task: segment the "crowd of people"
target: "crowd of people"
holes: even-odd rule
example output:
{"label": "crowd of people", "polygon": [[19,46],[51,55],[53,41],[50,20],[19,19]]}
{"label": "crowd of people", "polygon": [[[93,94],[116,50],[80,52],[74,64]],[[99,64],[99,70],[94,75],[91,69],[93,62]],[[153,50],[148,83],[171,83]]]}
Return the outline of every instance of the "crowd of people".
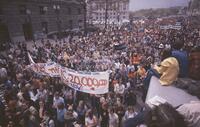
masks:
{"label": "crowd of people", "polygon": [[[1,53],[0,60],[0,83],[3,84],[1,89],[5,89],[3,92],[3,100],[0,100],[0,126],[4,127],[122,127],[127,120],[137,117],[143,112],[144,108],[141,104],[139,109],[135,109],[139,99],[138,90],[141,94],[144,102],[151,77],[155,76],[159,78],[162,85],[168,85],[175,81],[177,77],[186,77],[190,76],[189,69],[189,62],[188,58],[189,54],[195,51],[199,51],[200,41],[200,29],[191,27],[189,19],[181,17],[163,18],[162,20],[154,19],[146,19],[141,21],[137,21],[121,27],[111,27],[106,30],[101,30],[91,33],[86,36],[76,36],[70,35],[68,39],[54,40],[43,39],[29,44],[25,42],[13,43],[9,43],[5,51]],[[96,95],[79,92],[72,89],[65,84],[58,78],[53,78],[36,74],[26,68],[30,63],[27,53],[29,52],[36,63],[45,63],[49,61],[53,61],[65,67],[78,71],[88,71],[92,72],[105,71],[109,71],[110,75],[109,80],[109,92],[104,95]],[[160,25],[181,22],[182,29],[178,30],[170,29],[164,30],[160,29]],[[191,73],[197,80],[196,73],[198,73],[196,69],[198,62],[195,62],[195,65],[191,65],[193,69]],[[160,64],[159,66],[153,66]]]}

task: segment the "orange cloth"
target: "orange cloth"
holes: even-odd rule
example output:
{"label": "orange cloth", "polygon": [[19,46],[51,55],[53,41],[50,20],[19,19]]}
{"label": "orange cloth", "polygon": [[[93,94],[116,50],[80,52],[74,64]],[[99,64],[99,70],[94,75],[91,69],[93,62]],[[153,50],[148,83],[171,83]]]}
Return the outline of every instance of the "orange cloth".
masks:
{"label": "orange cloth", "polygon": [[133,56],[132,59],[132,64],[140,64],[141,57],[138,55],[137,56]]}
{"label": "orange cloth", "polygon": [[134,73],[136,72],[129,72],[128,74],[128,78],[134,78],[136,74]]}

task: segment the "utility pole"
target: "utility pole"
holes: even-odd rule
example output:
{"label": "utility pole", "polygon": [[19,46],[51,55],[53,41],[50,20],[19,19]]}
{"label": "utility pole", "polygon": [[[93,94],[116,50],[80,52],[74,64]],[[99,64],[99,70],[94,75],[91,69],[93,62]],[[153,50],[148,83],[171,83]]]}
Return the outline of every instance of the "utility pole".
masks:
{"label": "utility pole", "polygon": [[30,25],[30,27],[31,31],[30,29],[31,33],[29,34],[32,34],[28,37],[28,41],[30,38],[30,40],[34,40],[33,31],[32,25],[31,12],[28,8],[26,11],[26,13],[28,16],[28,22]]}
{"label": "utility pole", "polygon": [[83,5],[84,13],[84,34],[86,37],[87,33],[87,3],[86,2],[88,1],[83,1]]}
{"label": "utility pole", "polygon": [[84,29],[84,34],[86,37],[87,33],[87,4],[88,0],[78,0],[79,4],[83,7],[83,14],[84,18],[83,16],[84,21],[84,25],[83,23],[84,27],[83,25]]}
{"label": "utility pole", "polygon": [[58,35],[58,39],[61,39],[61,21],[59,17],[60,9],[60,5],[53,5],[53,10],[54,8],[57,18],[57,25]]}
{"label": "utility pole", "polygon": [[105,29],[107,29],[107,25],[108,15],[108,0],[106,0],[105,3]]}

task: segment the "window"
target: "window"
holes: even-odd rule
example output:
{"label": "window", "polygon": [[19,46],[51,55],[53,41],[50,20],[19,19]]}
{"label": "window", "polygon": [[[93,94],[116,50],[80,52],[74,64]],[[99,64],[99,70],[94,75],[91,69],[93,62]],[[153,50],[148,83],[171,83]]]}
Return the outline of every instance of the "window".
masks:
{"label": "window", "polygon": [[79,8],[76,10],[78,11],[78,15],[82,14],[81,13],[81,9]]}
{"label": "window", "polygon": [[24,14],[25,16],[26,12],[26,9],[27,11],[26,5],[19,5],[19,10],[20,14]]}
{"label": "window", "polygon": [[54,8],[55,13],[59,14],[60,12],[60,8],[61,10],[60,5],[53,5],[53,10]]}
{"label": "window", "polygon": [[47,7],[43,6],[39,6],[40,14],[43,15],[47,12]]}
{"label": "window", "polygon": [[71,8],[69,6],[68,10],[68,14],[71,15]]}

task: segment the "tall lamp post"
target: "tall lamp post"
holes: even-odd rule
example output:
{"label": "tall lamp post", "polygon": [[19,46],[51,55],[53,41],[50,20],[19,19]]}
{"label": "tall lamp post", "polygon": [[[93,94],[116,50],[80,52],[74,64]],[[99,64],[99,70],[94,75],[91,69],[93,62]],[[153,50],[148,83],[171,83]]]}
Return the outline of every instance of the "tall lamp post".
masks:
{"label": "tall lamp post", "polygon": [[84,14],[84,35],[87,35],[87,6],[88,0],[79,0],[79,3],[83,6]]}
{"label": "tall lamp post", "polygon": [[28,16],[28,23],[30,23],[30,27],[31,31],[30,30],[31,34],[30,32],[31,36],[30,34],[31,37],[27,39],[33,39],[34,40],[32,29],[32,24],[31,15],[31,11],[28,9],[26,9],[26,13]]}
{"label": "tall lamp post", "polygon": [[108,0],[105,0],[105,29],[107,29],[107,25],[108,15]]}
{"label": "tall lamp post", "polygon": [[61,25],[60,27],[61,23],[59,16],[60,10],[60,5],[53,5],[53,10],[54,8],[57,18],[57,24],[58,36],[59,40],[61,36]]}

